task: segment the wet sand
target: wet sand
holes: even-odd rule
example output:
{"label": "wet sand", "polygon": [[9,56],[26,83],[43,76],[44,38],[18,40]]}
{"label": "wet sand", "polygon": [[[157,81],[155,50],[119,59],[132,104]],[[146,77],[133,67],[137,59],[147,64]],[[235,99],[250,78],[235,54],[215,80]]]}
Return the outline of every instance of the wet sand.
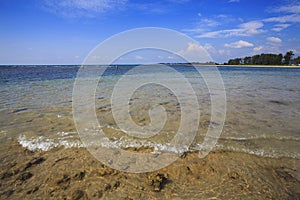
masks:
{"label": "wet sand", "polygon": [[7,199],[122,199],[300,199],[300,160],[288,158],[266,158],[242,153],[230,152],[212,152],[203,159],[199,159],[197,152],[185,154],[175,162],[169,166],[154,172],[137,174],[124,173],[110,168],[97,161],[85,148],[57,148],[44,152],[32,152],[20,146],[16,140],[12,140],[2,143],[0,159],[0,199]]}

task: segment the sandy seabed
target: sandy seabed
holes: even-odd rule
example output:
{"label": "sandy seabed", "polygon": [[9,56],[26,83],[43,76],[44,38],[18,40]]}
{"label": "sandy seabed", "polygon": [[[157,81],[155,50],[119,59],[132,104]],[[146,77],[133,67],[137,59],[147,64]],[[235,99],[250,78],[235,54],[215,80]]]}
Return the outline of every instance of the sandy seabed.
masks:
{"label": "sandy seabed", "polygon": [[84,148],[58,148],[43,152],[32,152],[19,145],[17,141],[13,139],[2,143],[0,159],[0,199],[300,199],[300,160],[290,158],[266,158],[242,153],[230,152],[212,152],[202,160],[196,152],[185,154],[172,164],[155,172],[136,174],[125,173],[109,168],[97,160]]}

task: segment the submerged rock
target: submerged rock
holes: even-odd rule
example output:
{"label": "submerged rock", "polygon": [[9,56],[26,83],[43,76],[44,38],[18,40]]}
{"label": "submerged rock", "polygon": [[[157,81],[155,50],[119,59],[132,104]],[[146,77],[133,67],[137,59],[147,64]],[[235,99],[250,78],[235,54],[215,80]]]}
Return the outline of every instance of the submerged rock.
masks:
{"label": "submerged rock", "polygon": [[12,113],[16,113],[23,112],[28,110],[28,108],[19,108],[21,109],[16,109],[12,111]]}
{"label": "submerged rock", "polygon": [[228,173],[228,177],[232,179],[239,179],[240,177],[240,175],[236,172],[233,171],[233,172]]}
{"label": "submerged rock", "polygon": [[109,184],[105,184],[104,187],[104,191],[107,191],[111,189],[111,185]]}
{"label": "submerged rock", "polygon": [[39,190],[39,188],[40,187],[36,186],[26,192],[26,194],[31,194]]}
{"label": "submerged rock", "polygon": [[80,190],[76,190],[72,193],[71,198],[72,200],[87,199],[86,193],[84,191]]}
{"label": "submerged rock", "polygon": [[69,183],[71,179],[68,175],[64,175],[62,179],[61,179],[56,182],[58,186],[59,185],[65,183]]}
{"label": "submerged rock", "polygon": [[45,161],[45,158],[41,157],[37,158],[35,158],[29,162],[25,165],[24,170],[25,170],[33,166],[33,165],[37,165],[40,164]]}
{"label": "submerged rock", "polygon": [[6,191],[1,194],[1,197],[3,195],[7,197],[11,196],[14,192],[14,190],[12,189],[10,189]]}
{"label": "submerged rock", "polygon": [[118,181],[117,180],[114,184],[113,188],[116,189],[120,186],[120,182]]}
{"label": "submerged rock", "polygon": [[2,180],[10,177],[14,175],[13,172],[11,172],[7,171],[9,172],[4,172],[4,173],[0,175],[0,179]]}
{"label": "submerged rock", "polygon": [[275,173],[281,178],[285,179],[286,181],[297,182],[298,182],[296,178],[294,177],[293,176],[289,171],[290,171],[289,169],[282,167],[281,168],[275,169]]}
{"label": "submerged rock", "polygon": [[103,192],[100,190],[98,191],[92,195],[94,196],[92,197],[101,198],[103,196]]}
{"label": "submerged rock", "polygon": [[18,178],[18,180],[23,181],[24,181],[32,177],[34,175],[30,172],[25,172],[21,174]]}
{"label": "submerged rock", "polygon": [[166,183],[168,182],[168,176],[169,175],[165,174],[157,173],[159,174],[155,174],[151,175],[148,177],[149,185],[152,186],[154,191],[157,192],[161,191]]}
{"label": "submerged rock", "polygon": [[83,180],[83,178],[84,178],[86,173],[84,172],[86,171],[82,171],[80,172],[75,174],[74,178],[78,180]]}

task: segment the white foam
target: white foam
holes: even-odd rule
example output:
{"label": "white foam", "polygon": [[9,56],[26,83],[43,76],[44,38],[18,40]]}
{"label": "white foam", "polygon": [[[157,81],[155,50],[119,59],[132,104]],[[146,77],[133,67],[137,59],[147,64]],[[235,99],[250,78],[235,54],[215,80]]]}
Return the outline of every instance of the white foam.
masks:
{"label": "white foam", "polygon": [[298,141],[300,140],[299,136],[297,139],[297,137],[289,136],[276,136],[272,135],[268,136],[264,135],[259,135],[261,136],[255,136],[239,137],[229,137],[231,136],[225,137],[221,137],[220,139],[232,140],[239,141],[254,140],[258,140],[263,139],[267,140],[271,139],[276,140],[289,140]]}
{"label": "white foam", "polygon": [[[73,133],[63,133],[58,133],[58,134],[65,137],[53,138],[48,138],[44,136],[40,136],[31,138],[26,137],[25,135],[21,135],[18,137],[18,141],[23,147],[28,149],[32,151],[48,151],[54,148],[60,147],[69,148],[75,148],[86,147],[80,140],[74,140],[74,137]],[[160,152],[164,151],[166,152],[183,153],[189,150],[188,146],[177,147],[168,143],[165,144],[155,143],[148,141],[143,140],[125,139],[121,139],[113,138],[111,139],[105,138],[100,140],[95,140],[85,145],[92,146],[98,146],[100,147],[121,149],[122,148],[139,148],[143,147],[148,148],[153,148],[155,152]],[[73,138],[71,141],[70,138]]]}
{"label": "white foam", "polygon": [[[60,137],[54,138],[48,138],[44,136],[41,136],[29,138],[24,135],[20,135],[18,138],[18,142],[24,147],[32,151],[48,151],[54,148],[60,147],[67,148],[77,148],[89,146],[90,147],[99,147],[120,149],[133,148],[152,148],[154,151],[154,153],[163,152],[171,152],[180,154],[189,151],[201,151],[209,148],[202,145],[204,144],[195,144],[191,146],[175,146],[169,143],[165,143],[163,144],[145,140],[139,140],[124,138],[114,138],[90,139],[88,144],[83,144],[78,137],[77,132],[60,132],[56,134]],[[228,145],[223,145],[219,143],[214,148],[214,150],[221,150],[251,154],[263,157],[270,157],[274,158],[287,157],[300,159],[300,154],[297,152],[288,152],[269,149],[251,149],[247,148]],[[230,138],[237,140],[248,140],[245,138]]]}
{"label": "white foam", "polygon": [[262,148],[260,149],[255,149],[239,148],[232,146],[225,146],[221,144],[217,144],[215,149],[218,150],[222,150],[236,152],[240,152],[263,157],[277,158],[286,157],[300,159],[300,154],[296,152],[290,153],[292,152],[281,152],[273,150],[267,150]]}
{"label": "white foam", "polygon": [[98,142],[93,142],[93,144],[87,144],[91,146],[93,146],[94,145],[107,148],[114,148],[118,149],[125,148],[143,148],[141,147],[148,148],[153,148],[154,152],[169,152],[178,153],[180,154],[185,152],[189,150],[189,146],[175,146],[169,143],[162,144],[160,143],[156,143],[144,140],[124,139],[119,139],[115,138],[111,139],[106,138],[102,139]]}
{"label": "white foam", "polygon": [[70,148],[75,147],[80,148],[78,147],[83,147],[82,143],[78,140],[71,141],[63,140],[60,138],[47,138],[43,136],[41,136],[33,138],[26,138],[26,136],[24,135],[20,135],[18,138],[18,142],[25,148],[32,151],[48,151],[54,148],[59,147]]}

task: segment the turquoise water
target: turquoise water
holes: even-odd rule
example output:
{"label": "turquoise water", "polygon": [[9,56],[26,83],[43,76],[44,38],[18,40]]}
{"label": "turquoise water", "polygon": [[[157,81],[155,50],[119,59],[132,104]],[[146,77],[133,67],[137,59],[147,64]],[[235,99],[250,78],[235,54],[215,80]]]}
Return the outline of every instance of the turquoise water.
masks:
{"label": "turquoise water", "polygon": [[[225,86],[227,107],[225,126],[214,150],[225,150],[243,152],[269,157],[287,157],[300,158],[299,142],[300,138],[300,69],[275,68],[231,67],[218,67]],[[79,66],[0,66],[0,126],[1,142],[16,137],[21,145],[32,150],[48,150],[54,147],[82,147],[74,124],[72,110],[72,98],[73,86]],[[130,113],[134,122],[140,126],[144,126],[150,123],[148,112],[154,102],[164,106],[167,111],[167,123],[161,133],[146,140],[129,137],[116,125],[111,113],[111,97],[112,91],[117,81],[134,66],[121,66],[117,68],[113,66],[108,68],[100,80],[95,99],[97,116],[101,126],[107,133],[110,140],[103,144],[118,147],[139,146],[148,146],[158,150],[165,149],[165,145],[176,133],[180,119],[180,106],[172,91],[154,84],[150,84],[140,88],[132,95],[132,105]],[[211,113],[210,94],[202,78],[193,67],[181,66],[172,67],[186,77],[192,85],[198,98],[201,115],[197,134],[189,150],[196,150],[201,148],[201,144],[209,125]],[[147,75],[154,79],[161,76],[171,81],[173,85],[178,88],[184,90],[171,73],[153,71],[149,68],[142,68],[139,72],[130,76],[137,78]],[[212,68],[202,66],[198,68],[208,74]],[[207,77],[214,81],[215,77]]]}

